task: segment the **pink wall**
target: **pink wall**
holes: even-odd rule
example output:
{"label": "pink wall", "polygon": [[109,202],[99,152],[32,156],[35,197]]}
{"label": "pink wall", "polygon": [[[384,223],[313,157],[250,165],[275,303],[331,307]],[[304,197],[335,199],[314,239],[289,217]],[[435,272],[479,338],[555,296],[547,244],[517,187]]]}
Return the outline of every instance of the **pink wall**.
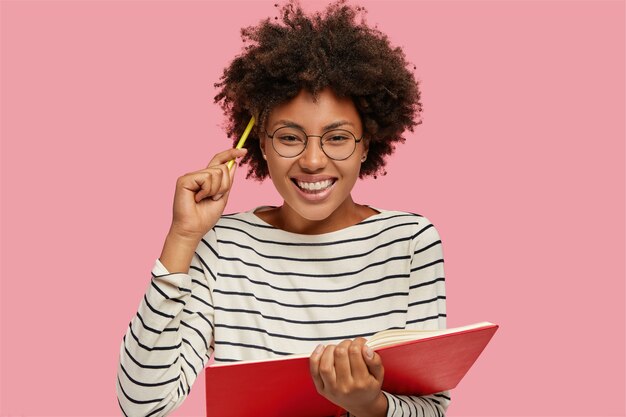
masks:
{"label": "pink wall", "polygon": [[[370,23],[377,23],[417,66],[423,89],[424,122],[390,161],[388,176],[356,185],[355,199],[378,207],[419,212],[434,220],[444,240],[450,327],[489,319],[502,327],[479,361],[454,393],[449,416],[624,416],[624,294],[624,154],[624,21],[624,1],[429,1],[366,2]],[[114,385],[119,343],[149,281],[149,272],[168,227],[175,178],[205,165],[215,152],[229,146],[220,128],[220,109],[212,104],[213,84],[240,46],[239,29],[275,12],[272,1],[253,1],[2,1],[2,329],[1,416],[118,416]],[[228,212],[280,201],[270,185],[246,181],[241,169]],[[176,416],[203,416],[203,382],[199,382]]]}

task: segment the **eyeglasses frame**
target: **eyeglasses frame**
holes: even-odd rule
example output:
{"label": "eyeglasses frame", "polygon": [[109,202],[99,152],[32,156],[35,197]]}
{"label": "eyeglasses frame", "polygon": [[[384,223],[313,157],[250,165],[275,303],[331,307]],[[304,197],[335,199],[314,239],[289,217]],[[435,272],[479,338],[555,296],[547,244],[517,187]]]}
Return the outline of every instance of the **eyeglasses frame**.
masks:
{"label": "eyeglasses frame", "polygon": [[[320,148],[326,157],[332,160],[337,161],[343,161],[351,157],[354,153],[358,144],[363,140],[364,134],[362,134],[360,138],[356,138],[355,134],[348,130],[338,128],[329,130],[321,135],[311,135],[307,134],[304,130],[298,127],[285,125],[286,126],[281,126],[274,130],[271,136],[264,127],[263,130],[267,137],[271,139],[272,147],[276,153],[280,156],[284,158],[295,158],[301,155],[306,149],[308,145],[308,141],[309,137],[316,137],[320,138]],[[349,133],[355,140],[355,145],[353,150],[347,157],[340,159],[333,158],[328,155],[325,151],[323,147],[322,138],[326,133],[337,130]],[[277,151],[274,145],[274,137],[277,131],[284,128],[292,128],[300,131],[304,134],[305,138],[304,146],[302,150],[297,154],[293,156],[284,156]]]}

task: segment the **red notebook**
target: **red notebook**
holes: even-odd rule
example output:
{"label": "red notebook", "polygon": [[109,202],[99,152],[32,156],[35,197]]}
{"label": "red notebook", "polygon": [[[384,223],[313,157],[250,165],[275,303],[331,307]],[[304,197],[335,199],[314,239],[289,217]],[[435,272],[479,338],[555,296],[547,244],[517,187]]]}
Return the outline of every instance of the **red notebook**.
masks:
{"label": "red notebook", "polygon": [[[317,393],[309,372],[309,353],[258,361],[245,361],[226,364],[215,364],[205,368],[207,417],[282,416],[316,417],[334,416],[339,408]],[[426,395],[455,388],[482,352],[497,329],[499,325],[483,322],[467,326],[436,331],[389,330],[378,333],[368,340],[368,344],[381,356],[385,372],[383,391],[396,394]]]}

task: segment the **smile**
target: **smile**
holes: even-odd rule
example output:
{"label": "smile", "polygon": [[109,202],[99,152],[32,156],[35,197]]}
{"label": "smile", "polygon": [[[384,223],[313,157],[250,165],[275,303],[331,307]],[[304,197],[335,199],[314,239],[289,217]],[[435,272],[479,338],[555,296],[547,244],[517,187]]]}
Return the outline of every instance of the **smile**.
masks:
{"label": "smile", "polygon": [[306,201],[313,203],[320,203],[326,200],[331,194],[339,179],[327,176],[323,178],[291,178],[291,181],[294,185],[295,190],[297,190],[298,195]]}
{"label": "smile", "polygon": [[316,193],[317,192],[321,192],[329,188],[335,183],[336,179],[329,179],[321,181],[315,182],[306,182],[293,179],[294,183],[303,191]]}

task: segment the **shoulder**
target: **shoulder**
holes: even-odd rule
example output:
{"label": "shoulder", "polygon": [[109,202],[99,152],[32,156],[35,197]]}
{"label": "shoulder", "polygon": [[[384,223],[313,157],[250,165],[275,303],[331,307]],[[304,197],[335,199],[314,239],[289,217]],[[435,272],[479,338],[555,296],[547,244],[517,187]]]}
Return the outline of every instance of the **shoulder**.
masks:
{"label": "shoulder", "polygon": [[255,221],[255,216],[248,212],[239,212],[237,213],[225,214],[221,216],[213,227],[203,237],[198,247],[199,253],[205,252],[208,247],[216,256],[218,251],[219,241],[234,239],[240,240],[245,236],[253,236],[257,234],[258,229],[265,226]]}
{"label": "shoulder", "polygon": [[213,229],[214,232],[219,233],[226,230],[237,230],[254,232],[266,229],[273,229],[273,227],[267,224],[254,214],[254,210],[247,211],[227,214],[222,215],[216,224]]}
{"label": "shoulder", "polygon": [[420,214],[411,212],[394,210],[386,210],[372,207],[372,209],[376,210],[378,213],[363,222],[371,221],[372,222],[381,222],[381,224],[391,225],[393,224],[404,225],[408,227],[414,227],[427,226],[434,227],[428,218]]}
{"label": "shoulder", "polygon": [[364,222],[371,221],[373,226],[377,223],[376,227],[383,229],[393,229],[405,236],[410,236],[415,244],[424,243],[429,243],[440,240],[439,234],[435,226],[430,219],[420,214],[405,211],[389,210],[384,210],[373,208],[379,213]]}
{"label": "shoulder", "polygon": [[255,215],[254,210],[227,214],[222,215],[215,225],[207,234],[205,238],[209,237],[219,243],[224,241],[233,242],[263,242],[271,240],[275,238],[274,234],[276,229]]}

